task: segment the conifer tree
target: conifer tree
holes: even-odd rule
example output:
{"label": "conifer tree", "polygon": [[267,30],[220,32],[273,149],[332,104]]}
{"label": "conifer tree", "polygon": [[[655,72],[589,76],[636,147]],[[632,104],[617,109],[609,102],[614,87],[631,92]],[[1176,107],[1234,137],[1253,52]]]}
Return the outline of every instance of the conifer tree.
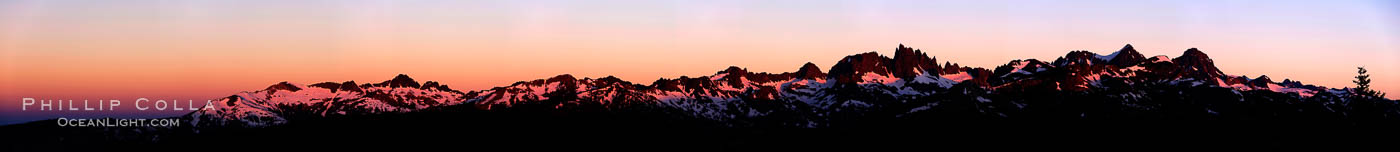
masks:
{"label": "conifer tree", "polygon": [[1355,93],[1361,96],[1368,97],[1384,98],[1384,93],[1380,93],[1376,91],[1369,88],[1369,85],[1371,81],[1369,78],[1369,74],[1367,74],[1367,70],[1363,67],[1358,67],[1358,74],[1355,78],[1357,79],[1353,81],[1358,86],[1354,90]]}

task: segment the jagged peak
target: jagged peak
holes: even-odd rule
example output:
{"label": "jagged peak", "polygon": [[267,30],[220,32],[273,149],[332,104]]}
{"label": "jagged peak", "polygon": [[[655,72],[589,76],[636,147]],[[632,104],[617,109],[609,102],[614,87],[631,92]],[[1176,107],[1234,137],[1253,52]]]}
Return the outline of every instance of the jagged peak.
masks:
{"label": "jagged peak", "polygon": [[276,84],[270,86],[263,90],[286,90],[293,91],[293,92],[301,90],[301,88],[286,81],[283,81]]}
{"label": "jagged peak", "polygon": [[1273,83],[1268,76],[1264,75],[1260,75],[1260,76],[1250,81],[1249,80],[1250,86],[1257,87],[1266,87],[1269,85],[1267,84]]}
{"label": "jagged peak", "polygon": [[1208,55],[1196,48],[1190,48],[1184,52],[1183,53],[1179,58],[1183,57],[1200,58],[1209,58]]}
{"label": "jagged peak", "polygon": [[612,75],[608,75],[608,76],[603,77],[596,80],[607,82],[627,82],[623,80]]}
{"label": "jagged peak", "polygon": [[399,74],[392,79],[390,80],[398,80],[409,81],[413,81],[413,79],[409,76],[405,74]]}
{"label": "jagged peak", "polygon": [[353,81],[347,81],[340,84],[340,86],[339,90],[357,91],[362,91],[356,82],[352,80]]}
{"label": "jagged peak", "polygon": [[561,74],[547,79],[548,82],[570,81],[578,80],[575,77],[570,74]]}
{"label": "jagged peak", "polygon": [[1206,54],[1196,48],[1190,48],[1184,52],[1182,56],[1172,59],[1172,62],[1177,64],[1181,67],[1178,76],[1187,76],[1199,79],[1204,79],[1224,75],[1224,73],[1217,68],[1213,63],[1213,60],[1209,58]]}
{"label": "jagged peak", "polygon": [[1318,88],[1320,87],[1312,85],[1304,84],[1299,81],[1288,79],[1286,77],[1286,79],[1280,82],[1279,84],[1285,87],[1300,88]]}
{"label": "jagged peak", "polygon": [[1099,54],[1086,50],[1073,50],[1071,51],[1064,56],[1068,57],[1073,56],[1077,56],[1092,57],[1092,55],[1097,55]]}
{"label": "jagged peak", "polygon": [[889,75],[889,71],[887,65],[892,59],[882,56],[875,52],[868,52],[859,54],[847,56],[837,62],[830,70],[829,68],[828,76],[842,83],[851,83],[861,81],[858,74],[873,72],[880,75]]}
{"label": "jagged peak", "polygon": [[902,55],[913,55],[917,53],[915,49],[907,47],[905,47],[905,46],[901,44],[896,48],[895,53],[895,57],[897,58],[901,56]]}
{"label": "jagged peak", "polygon": [[1173,62],[1177,62],[1179,63],[1183,62],[1200,63],[1209,63],[1213,62],[1208,55],[1201,51],[1196,48],[1191,48],[1187,50],[1179,57],[1173,59]]}
{"label": "jagged peak", "polygon": [[742,68],[737,66],[730,66],[724,70],[717,73],[715,74],[723,74],[738,75],[742,75],[747,73],[747,72],[746,68]]}
{"label": "jagged peak", "polygon": [[811,62],[806,62],[801,68],[800,70],[819,70],[819,67],[813,63]]}
{"label": "jagged peak", "polygon": [[1260,80],[1272,82],[1268,76],[1266,75],[1260,75],[1259,77],[1252,79],[1255,80]]}
{"label": "jagged peak", "polygon": [[1125,67],[1135,65],[1139,63],[1143,62],[1147,60],[1147,58],[1133,48],[1131,44],[1126,44],[1123,48],[1116,52],[1112,54],[1109,60],[1110,63],[1120,67]]}
{"label": "jagged peak", "polygon": [[[358,92],[362,91],[357,85],[354,81],[347,81],[339,83],[333,82],[324,82],[310,85],[307,87],[314,87],[327,89],[334,93],[338,91],[353,91]],[[431,81],[428,83],[437,83]]]}
{"label": "jagged peak", "polygon": [[1100,62],[1108,60],[1101,58],[1098,54],[1085,50],[1076,50],[1068,53],[1064,56],[1057,58],[1053,63],[1058,66],[1068,65],[1075,64],[1091,64]]}
{"label": "jagged peak", "polygon": [[904,47],[901,44],[901,47],[897,49],[891,64],[888,70],[896,77],[905,78],[912,78],[925,71],[938,71],[939,67],[936,63],[935,59],[928,57],[928,55],[920,50]]}
{"label": "jagged peak", "polygon": [[407,75],[405,74],[399,74],[390,80],[384,81],[375,86],[382,87],[399,88],[403,87],[414,88],[418,88],[422,86],[419,83]]}
{"label": "jagged peak", "polygon": [[826,73],[822,72],[821,70],[818,66],[813,63],[809,62],[808,62],[802,66],[796,73],[796,74],[798,78],[809,79],[814,79],[826,77]]}
{"label": "jagged peak", "polygon": [[941,71],[940,74],[953,74],[958,73],[963,71],[961,66],[959,64],[955,63],[948,62],[944,61],[946,62],[944,67],[942,67],[940,71]]}
{"label": "jagged peak", "polygon": [[[562,74],[551,77],[542,79],[537,79],[529,81],[519,81],[512,84],[510,86],[527,85],[532,85],[537,86],[549,84],[553,84],[559,86],[573,86],[579,83],[583,83],[593,79],[589,78],[578,79],[570,74]],[[447,85],[441,85],[440,89],[448,90]],[[498,87],[492,89],[499,89],[504,87]]]}

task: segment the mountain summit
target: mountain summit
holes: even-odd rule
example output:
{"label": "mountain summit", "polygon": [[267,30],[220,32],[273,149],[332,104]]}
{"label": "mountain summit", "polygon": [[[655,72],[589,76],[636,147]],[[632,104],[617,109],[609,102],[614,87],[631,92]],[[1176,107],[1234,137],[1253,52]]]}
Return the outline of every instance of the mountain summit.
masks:
{"label": "mountain summit", "polygon": [[399,88],[417,88],[421,87],[419,83],[407,75],[405,74],[399,74],[392,79],[379,83],[375,84],[374,86],[382,87]]}
{"label": "mountain summit", "polygon": [[1126,67],[1134,65],[1146,61],[1146,57],[1141,54],[1135,50],[1131,44],[1127,44],[1123,48],[1116,52],[1111,55],[1112,57],[1109,63],[1113,64],[1120,67]]}

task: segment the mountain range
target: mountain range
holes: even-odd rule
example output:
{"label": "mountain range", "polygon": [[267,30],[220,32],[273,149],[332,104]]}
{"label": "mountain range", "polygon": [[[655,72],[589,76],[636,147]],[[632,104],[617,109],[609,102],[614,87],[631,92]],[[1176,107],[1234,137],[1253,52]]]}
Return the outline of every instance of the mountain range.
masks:
{"label": "mountain range", "polygon": [[[1206,53],[1193,47],[1176,56],[1145,56],[1129,45],[1108,55],[1076,50],[1054,60],[1020,59],[992,68],[968,67],[946,61],[941,63],[928,52],[899,45],[892,57],[871,52],[845,56],[827,70],[807,62],[792,72],[772,73],[750,71],[741,67],[729,67],[710,75],[664,78],[648,83],[629,82],[615,77],[581,78],[566,74],[482,90],[457,90],[439,82],[418,80],[402,74],[378,83],[340,82],[300,83],[284,82],[219,98],[206,108],[176,117],[183,125],[171,127],[57,127],[49,120],[0,127],[6,149],[19,151],[110,150],[111,146],[138,149],[161,147],[173,150],[221,148],[238,149],[274,149],[278,147],[303,147],[316,150],[335,148],[358,150],[368,147],[388,147],[397,151],[415,147],[540,149],[576,150],[580,148],[659,150],[731,151],[736,150],[786,151],[847,149],[866,152],[874,148],[926,149],[944,147],[1002,147],[1039,148],[1072,145],[1124,145],[1128,147],[1168,147],[1218,145],[1247,147],[1241,150],[1286,149],[1302,145],[1390,145],[1370,138],[1345,138],[1327,135],[1374,135],[1371,130],[1392,130],[1400,116],[1400,104],[1393,100],[1359,94],[1353,89],[1318,86],[1288,79],[1277,81],[1268,76],[1249,77],[1225,74]],[[1200,138],[1239,133],[1251,138]],[[1064,137],[1080,137],[1092,140],[1068,140]]]}
{"label": "mountain range", "polygon": [[1086,51],[1073,51],[1052,61],[1032,59],[1015,60],[994,68],[967,67],[945,61],[941,64],[927,52],[899,45],[892,57],[870,52],[843,57],[826,71],[810,62],[802,65],[794,72],[773,73],[749,71],[741,67],[729,67],[712,75],[657,80],[646,84],[624,81],[616,77],[580,78],[567,74],[541,79],[517,82],[510,85],[483,90],[459,91],[433,81],[420,83],[404,74],[383,82],[359,84],[353,81],[304,84],[282,82],[261,90],[244,92],[220,99],[216,108],[197,111],[183,117],[198,127],[261,127],[293,123],[300,119],[411,112],[442,107],[462,107],[490,111],[611,111],[651,109],[658,115],[672,115],[704,120],[730,127],[760,126],[783,127],[829,127],[871,124],[875,122],[918,122],[925,119],[1027,120],[1194,120],[1361,119],[1393,119],[1400,115],[1393,101],[1357,104],[1351,89],[1310,85],[1289,79],[1274,81],[1268,76],[1251,77],[1224,74],[1206,53],[1195,48],[1188,49],[1178,56],[1144,56],[1128,44],[1112,54],[1102,55]]}

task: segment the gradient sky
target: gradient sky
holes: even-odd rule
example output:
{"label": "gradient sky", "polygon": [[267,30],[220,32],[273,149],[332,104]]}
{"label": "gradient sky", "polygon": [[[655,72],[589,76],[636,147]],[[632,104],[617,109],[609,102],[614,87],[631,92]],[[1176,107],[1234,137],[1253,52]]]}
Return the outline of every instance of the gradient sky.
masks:
{"label": "gradient sky", "polygon": [[1052,60],[1072,50],[1088,50],[1106,55],[1131,42],[1142,54],[1178,56],[1188,48],[1196,47],[1210,55],[1225,73],[1255,77],[1265,73],[1278,82],[1285,78],[1332,87],[1349,87],[1357,65],[1370,68],[1375,89],[1400,93],[1400,2],[1377,0],[1294,1],[1290,0],[1248,1],[1209,0],[1129,1],[1106,0],[1060,1],[889,1],[867,0],[837,1],[545,1],[523,0],[493,1],[283,1],[279,0],[199,1],[170,0],[128,1],[0,0],[0,124],[86,115],[146,117],[178,115],[186,112],[100,112],[72,113],[18,112],[21,97],[74,100],[116,99],[130,102],[140,97],[155,99],[206,100],[249,90],[258,90],[282,81],[306,84],[328,81],[380,82],[402,72],[422,81],[439,81],[461,90],[477,90],[567,73],[582,77],[613,76],[645,84],[660,78],[708,75],[732,65],[760,72],[795,72],[803,63],[812,62],[826,69],[842,56],[871,51],[889,55],[898,43],[921,49],[940,60],[978,67],[996,67],[1016,58]]}

